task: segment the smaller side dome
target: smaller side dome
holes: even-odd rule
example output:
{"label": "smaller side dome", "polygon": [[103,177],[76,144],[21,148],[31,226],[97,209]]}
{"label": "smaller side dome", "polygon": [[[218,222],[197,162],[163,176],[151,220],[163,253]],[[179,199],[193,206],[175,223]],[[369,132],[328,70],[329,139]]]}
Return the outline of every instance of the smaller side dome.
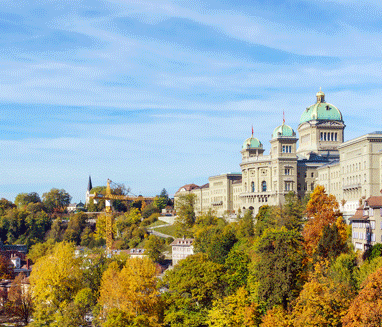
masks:
{"label": "smaller side dome", "polygon": [[283,124],[275,128],[272,134],[272,139],[275,139],[279,137],[295,137],[296,135],[296,134],[293,129],[289,126],[285,124]]}
{"label": "smaller side dome", "polygon": [[252,136],[252,137],[249,138],[245,140],[243,144],[242,149],[251,149],[258,148],[262,149],[263,147],[262,143],[256,138]]}

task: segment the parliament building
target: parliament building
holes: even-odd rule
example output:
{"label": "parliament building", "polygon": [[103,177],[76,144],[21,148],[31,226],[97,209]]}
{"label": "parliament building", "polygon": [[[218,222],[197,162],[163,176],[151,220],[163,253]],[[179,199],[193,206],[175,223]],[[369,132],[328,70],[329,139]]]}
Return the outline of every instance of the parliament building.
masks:
{"label": "parliament building", "polygon": [[313,191],[316,185],[323,185],[328,193],[335,195],[345,218],[349,218],[353,216],[358,208],[371,196],[378,196],[382,187],[382,132],[375,132],[344,142],[344,134],[345,124],[342,114],[338,108],[325,100],[325,94],[320,90],[316,95],[316,103],[308,107],[302,112],[297,131],[299,138],[294,130],[283,121],[282,125],[276,127],[271,136],[269,154],[265,154],[265,149],[262,142],[253,135],[244,141],[241,150],[242,159],[240,165],[241,173],[227,173],[210,177],[207,184],[200,186],[193,184],[188,184],[179,188],[175,195],[175,206],[179,196],[183,194],[192,193],[196,194],[195,210],[198,214],[213,209],[218,216],[237,214],[239,210],[243,212],[247,209],[252,209],[256,215],[261,205],[278,205],[283,204],[287,193],[293,190],[301,199],[307,193]]}

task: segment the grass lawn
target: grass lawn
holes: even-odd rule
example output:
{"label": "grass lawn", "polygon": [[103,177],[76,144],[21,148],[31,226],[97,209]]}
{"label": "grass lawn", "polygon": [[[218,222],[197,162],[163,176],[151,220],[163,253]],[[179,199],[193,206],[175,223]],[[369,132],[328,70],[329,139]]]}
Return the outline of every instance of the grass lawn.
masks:
{"label": "grass lawn", "polygon": [[154,227],[159,225],[163,225],[167,224],[167,223],[161,220],[157,220],[157,221],[153,223],[146,227]]}
{"label": "grass lawn", "polygon": [[174,225],[169,225],[171,226],[167,226],[155,228],[152,230],[154,230],[161,233],[172,236],[175,238],[176,230],[176,226]]}

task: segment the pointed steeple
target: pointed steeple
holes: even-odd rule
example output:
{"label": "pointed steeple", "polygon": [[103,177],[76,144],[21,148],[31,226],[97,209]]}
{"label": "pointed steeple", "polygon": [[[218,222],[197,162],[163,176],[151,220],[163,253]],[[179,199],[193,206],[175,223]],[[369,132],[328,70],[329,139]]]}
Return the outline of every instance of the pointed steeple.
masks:
{"label": "pointed steeple", "polygon": [[89,174],[89,178],[87,190],[89,193],[93,187],[92,186],[91,176]]}

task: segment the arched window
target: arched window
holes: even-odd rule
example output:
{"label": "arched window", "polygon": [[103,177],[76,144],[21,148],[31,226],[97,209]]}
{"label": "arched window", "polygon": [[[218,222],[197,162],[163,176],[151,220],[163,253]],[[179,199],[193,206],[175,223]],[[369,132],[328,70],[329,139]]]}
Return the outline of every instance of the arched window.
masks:
{"label": "arched window", "polygon": [[262,184],[262,191],[265,192],[267,191],[267,188],[266,181],[263,181]]}
{"label": "arched window", "polygon": [[251,182],[251,191],[254,192],[255,192],[255,186],[254,182]]}

